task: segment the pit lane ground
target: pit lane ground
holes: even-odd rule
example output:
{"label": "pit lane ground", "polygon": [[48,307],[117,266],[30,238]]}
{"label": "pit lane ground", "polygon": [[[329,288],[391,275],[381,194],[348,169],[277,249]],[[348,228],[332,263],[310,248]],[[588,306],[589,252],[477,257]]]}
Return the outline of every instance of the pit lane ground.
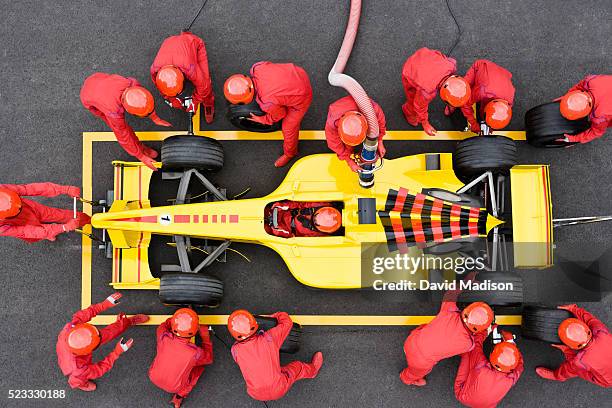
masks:
{"label": "pit lane ground", "polygon": [[[148,68],[162,39],[189,23],[200,3],[170,2],[169,13],[161,2],[80,2],[67,5],[44,1],[3,3],[0,64],[3,80],[0,132],[2,182],[24,183],[44,180],[82,185],[82,131],[107,130],[81,107],[78,95],[84,77],[97,70],[134,76],[149,87]],[[154,333],[151,327],[133,328],[125,335],[134,337],[135,345],[99,383],[98,392],[86,394],[69,390],[56,365],[54,348],[57,331],[81,305],[81,238],[70,234],[53,243],[26,244],[3,238],[0,247],[4,329],[0,337],[0,396],[3,406],[82,406],[105,407],[164,406],[168,396],[150,384],[145,374],[154,352]],[[611,6],[604,2],[482,2],[477,9],[468,1],[450,1],[464,33],[453,55],[463,73],[475,58],[488,58],[512,70],[518,93],[511,130],[521,130],[524,110],[557,96],[588,73],[610,73]],[[309,72],[315,96],[302,128],[323,129],[327,105],[345,93],[328,85],[326,78],[340,44],[347,15],[347,4],[322,1],[294,2],[268,2],[210,1],[192,30],[206,40],[219,113],[214,124],[202,130],[230,130],[223,116],[222,85],[227,74],[244,71],[257,60],[294,61]],[[404,364],[401,346],[410,327],[309,327],[305,329],[304,346],[298,357],[306,359],[318,348],[325,353],[326,363],[319,378],[298,384],[283,400],[268,404],[273,406],[457,406],[451,390],[459,359],[444,360],[430,375],[425,389],[403,387],[397,376]],[[359,35],[347,72],[357,78],[385,111],[389,130],[412,130],[401,117],[401,66],[408,55],[422,45],[447,51],[456,31],[443,1],[412,3],[366,0]],[[228,289],[225,303],[216,313],[226,313],[239,306],[262,312],[284,309],[293,314],[326,314],[432,315],[439,305],[424,303],[399,304],[368,300],[355,293],[316,291],[300,286],[289,274],[281,259],[268,249],[255,246],[238,247],[254,261],[247,265],[235,256],[214,271],[224,278]],[[550,163],[555,217],[610,214],[611,143],[606,138],[566,151],[543,151],[520,145],[521,163]],[[610,405],[610,392],[576,379],[563,384],[545,382],[534,375],[533,366],[560,363],[559,354],[541,343],[521,341],[527,367],[520,381],[501,406],[564,407]],[[287,170],[275,170],[271,164],[280,151],[280,141],[230,142],[226,141],[227,166],[215,180],[235,193],[250,185],[252,197],[270,192],[282,179]],[[187,403],[191,406],[263,406],[247,397],[240,374],[223,345],[215,339],[215,364],[209,367]],[[603,224],[555,231],[559,247],[591,247],[580,256],[591,260],[605,250],[612,226]],[[115,143],[94,144],[94,197],[112,184],[110,160],[129,158]],[[166,313],[153,292],[124,291],[125,299],[117,311]],[[427,141],[388,142],[389,157],[432,151],[452,151],[455,142]],[[67,389],[67,398],[57,401],[7,400],[9,389]],[[100,301],[112,291],[107,285],[111,265],[101,257],[94,258],[93,301]],[[442,104],[436,101],[430,109],[432,124],[439,129],[456,129],[459,125],[442,116]],[[611,302],[609,296],[601,302],[584,305],[610,325]],[[184,130],[185,119],[159,103],[159,114]],[[323,141],[301,142],[301,155],[327,151]],[[136,130],[159,130],[144,120],[131,120]],[[230,340],[225,330],[218,328],[219,337]]]}

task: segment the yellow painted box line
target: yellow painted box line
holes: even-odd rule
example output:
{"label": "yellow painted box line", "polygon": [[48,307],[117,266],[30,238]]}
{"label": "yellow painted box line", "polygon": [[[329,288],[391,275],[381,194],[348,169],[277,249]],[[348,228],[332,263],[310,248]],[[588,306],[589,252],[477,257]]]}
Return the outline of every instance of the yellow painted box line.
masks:
{"label": "yellow painted box line", "polygon": [[[436,316],[389,316],[345,315],[291,315],[293,321],[305,326],[416,326],[430,322]],[[229,315],[200,315],[200,323],[208,325],[227,325],[227,320]],[[521,325],[521,316],[515,315],[501,315],[496,317],[496,323],[503,325]],[[116,321],[117,315],[98,315],[90,322],[97,325],[107,325]],[[149,320],[145,325],[159,325],[172,315],[151,315]]]}
{"label": "yellow painted box line", "polygon": [[[430,136],[422,131],[413,131],[399,130],[397,131],[388,131],[384,138],[385,141],[455,141],[477,136],[474,133],[458,131],[438,131],[436,136]],[[273,140],[283,140],[282,132],[258,133],[234,130],[226,131],[204,130],[194,133],[201,136],[207,136],[218,140],[231,141],[252,140],[250,141]],[[141,141],[160,141],[170,136],[183,134],[187,134],[187,131],[144,131],[135,133]],[[84,132],[84,138],[92,142],[109,142],[117,140],[113,133],[108,131],[101,132]],[[325,140],[325,134],[323,130],[301,130],[299,140]],[[525,131],[500,131],[495,134],[508,137],[514,140],[521,141],[526,140]]]}
{"label": "yellow painted box line", "polygon": [[[429,322],[435,316],[374,316],[352,315],[294,315],[293,320],[303,325],[310,325],[371,326],[414,326]],[[116,140],[112,132],[83,132],[83,185],[82,194],[85,199],[92,200],[93,171],[93,142],[112,142]],[[384,140],[426,140],[430,141],[449,140],[461,140],[475,135],[468,132],[444,131],[439,131],[436,137],[431,137],[420,131],[389,131]],[[81,303],[83,309],[92,304],[91,268],[92,248],[92,242],[88,237],[82,236],[82,290]],[[215,138],[219,140],[282,140],[282,132],[263,134],[240,131],[201,131],[198,126],[200,121],[196,120],[195,133]],[[170,136],[187,132],[137,132],[137,136],[144,141],[160,141]],[[201,324],[216,325],[226,325],[228,315],[201,315],[200,320]],[[300,140],[324,140],[325,136],[323,131],[300,131]],[[497,323],[505,325],[521,325],[521,316],[496,316]],[[116,321],[117,315],[98,315],[91,322],[97,325],[107,325]],[[525,134],[521,131],[498,132],[515,140],[525,140]],[[171,315],[152,315],[147,325],[159,325]],[[92,215],[92,206],[84,203],[83,210],[86,214]],[[84,232],[90,232],[92,227],[86,226]]]}

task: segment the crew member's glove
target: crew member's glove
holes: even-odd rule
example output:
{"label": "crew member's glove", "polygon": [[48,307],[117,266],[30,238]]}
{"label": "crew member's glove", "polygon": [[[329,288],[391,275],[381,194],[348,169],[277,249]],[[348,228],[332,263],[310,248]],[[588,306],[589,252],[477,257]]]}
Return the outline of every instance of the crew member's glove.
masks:
{"label": "crew member's glove", "polygon": [[70,220],[66,223],[62,225],[64,232],[72,231],[76,230],[79,226],[79,220],[78,218],[76,219],[72,219]]}
{"label": "crew member's glove", "polygon": [[81,194],[81,189],[75,186],[67,186],[65,194],[73,198],[79,198]]}
{"label": "crew member's glove", "polygon": [[381,139],[380,141],[379,139],[377,147],[377,152],[379,157],[382,158],[384,157],[386,153],[386,149]]}
{"label": "crew member's glove", "polygon": [[479,133],[480,133],[481,128],[479,123],[475,121],[471,121],[473,122],[469,122],[469,126],[471,131],[478,134]]}
{"label": "crew member's glove", "polygon": [[141,161],[141,162],[151,169],[151,170],[155,171],[159,170],[155,167],[154,163],[156,162],[151,158],[145,155],[142,156],[137,158]]}
{"label": "crew member's glove", "polygon": [[184,110],[184,106],[183,101],[179,98],[175,96],[176,97],[169,97],[165,99],[165,103],[173,108],[178,109]]}
{"label": "crew member's glove", "polygon": [[109,307],[108,308],[116,306],[120,301],[122,294],[118,292],[116,292],[106,298],[104,302],[105,306]]}
{"label": "crew member's glove", "polygon": [[567,144],[563,147],[568,148],[574,146],[580,142],[578,142],[576,137],[580,135],[574,135],[564,134],[564,136],[565,137],[554,140],[557,142],[561,142]]}
{"label": "crew member's glove", "polygon": [[571,359],[576,356],[576,351],[567,346],[563,344],[551,344],[551,346],[563,352],[565,358],[567,359]]}
{"label": "crew member's glove", "polygon": [[205,119],[206,123],[210,124],[213,123],[215,110],[214,107],[214,105],[210,105],[208,106],[204,105],[204,111]]}
{"label": "crew member's glove", "polygon": [[573,311],[572,310],[578,306],[575,304],[567,304],[565,305],[561,305],[557,307],[557,309],[569,311],[569,312],[573,313]]}
{"label": "crew member's glove", "polygon": [[509,341],[513,342],[516,338],[516,336],[512,333],[508,331],[502,330],[501,331],[501,337],[502,337],[504,341]]}
{"label": "crew member's glove", "polygon": [[205,340],[206,340],[210,339],[210,335],[209,332],[210,332],[214,333],[211,328],[207,325],[200,325],[199,330],[200,337]]}
{"label": "crew member's glove", "polygon": [[423,121],[422,124],[424,132],[430,136],[435,136],[437,131],[428,121]]}
{"label": "crew member's glove", "polygon": [[147,146],[144,146],[144,154],[149,157],[153,159],[155,159],[158,157],[159,153],[155,150]]}
{"label": "crew member's glove", "polygon": [[359,165],[350,157],[346,159],[346,161],[352,172],[357,172],[361,169]]}
{"label": "crew member's glove", "polygon": [[131,338],[126,341],[122,337],[119,342],[116,344],[115,351],[121,354],[129,350],[133,344],[133,339]]}
{"label": "crew member's glove", "polygon": [[451,115],[455,112],[456,108],[449,105],[446,105],[445,108],[444,113],[446,116],[450,116]]}
{"label": "crew member's glove", "polygon": [[251,113],[249,118],[247,118],[251,121],[262,124],[266,124],[266,123],[263,119],[263,117],[258,116]]}
{"label": "crew member's glove", "polygon": [[80,228],[91,223],[91,217],[85,213],[79,212],[77,217],[78,223],[78,228]]}

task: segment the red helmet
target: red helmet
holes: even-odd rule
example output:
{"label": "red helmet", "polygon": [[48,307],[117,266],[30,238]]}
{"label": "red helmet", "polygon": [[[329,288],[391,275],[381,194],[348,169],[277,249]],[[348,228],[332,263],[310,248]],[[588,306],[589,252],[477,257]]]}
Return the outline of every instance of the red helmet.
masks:
{"label": "red helmet", "polygon": [[341,227],[342,223],[342,216],[340,211],[334,207],[326,206],[327,207],[322,207],[316,210],[312,218],[313,224],[316,229],[324,233],[328,233],[330,234],[335,232]]}
{"label": "red helmet", "polygon": [[128,113],[141,117],[148,117],[154,110],[154,99],[152,95],[148,90],[141,86],[130,86],[124,90],[121,101],[123,106]]}
{"label": "red helmet", "polygon": [[588,325],[582,321],[576,318],[567,318],[559,325],[558,334],[563,343],[572,349],[578,350],[583,348],[592,340],[592,333]]}
{"label": "red helmet", "polygon": [[588,116],[593,107],[593,100],[591,94],[588,92],[579,90],[575,90],[569,92],[562,97],[560,103],[560,111],[562,116],[569,120],[575,120]]}
{"label": "red helmet", "polygon": [[493,367],[499,371],[507,373],[515,369],[520,363],[522,357],[518,348],[513,342],[503,341],[494,346],[489,358],[489,359]]}
{"label": "red helmet", "polygon": [[193,337],[197,332],[199,328],[199,317],[196,312],[189,308],[181,308],[174,313],[170,320],[171,330],[175,335],[180,337],[189,338]]}
{"label": "red helmet", "polygon": [[461,107],[468,103],[471,95],[471,91],[469,83],[462,77],[457,75],[450,75],[442,84],[439,91],[441,99],[445,101],[449,105],[455,107]]}
{"label": "red helmet", "polygon": [[67,338],[67,344],[70,351],[76,355],[87,355],[93,352],[97,348],[100,343],[100,333],[96,327],[88,323],[79,323],[70,329]]}
{"label": "red helmet", "polygon": [[359,111],[348,111],[343,114],[338,123],[338,129],[340,137],[343,143],[350,146],[356,146],[362,143],[366,137],[368,127],[366,119]]}
{"label": "red helmet", "polygon": [[512,109],[510,105],[506,100],[500,99],[494,99],[487,103],[484,110],[485,114],[485,121],[488,126],[492,129],[501,129],[507,126],[510,122],[512,115]]}
{"label": "red helmet", "polygon": [[476,333],[486,330],[491,324],[494,318],[494,314],[489,305],[483,302],[474,302],[469,305],[463,310],[461,314],[464,324],[471,332]]}
{"label": "red helmet", "polygon": [[20,213],[22,203],[19,195],[15,192],[11,190],[7,189],[0,189],[0,220],[10,218],[15,216]]}
{"label": "red helmet", "polygon": [[243,309],[239,309],[231,313],[228,319],[228,329],[230,333],[236,340],[241,341],[245,340],[257,332],[258,328],[258,324],[253,315],[249,312]]}
{"label": "red helmet", "polygon": [[155,79],[155,83],[160,92],[165,96],[172,97],[177,95],[182,92],[184,84],[184,75],[180,69],[172,65],[165,65],[158,72]]}
{"label": "red helmet", "polygon": [[254,99],[254,87],[252,79],[250,77],[243,74],[233,74],[224,82],[224,97],[232,104],[248,104]]}

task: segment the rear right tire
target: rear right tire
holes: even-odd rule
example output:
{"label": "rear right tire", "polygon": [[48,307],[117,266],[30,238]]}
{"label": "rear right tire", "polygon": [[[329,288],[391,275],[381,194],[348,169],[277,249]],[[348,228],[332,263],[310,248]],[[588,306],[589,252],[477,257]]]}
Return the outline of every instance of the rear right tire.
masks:
{"label": "rear right tire", "polygon": [[571,313],[565,310],[554,308],[535,306],[530,305],[523,308],[521,329],[523,337],[555,344],[560,344],[562,343],[558,335],[558,328],[561,322],[568,318],[573,317]]}
{"label": "rear right tire", "polygon": [[563,147],[567,146],[567,142],[556,142],[557,139],[563,138],[565,134],[575,135],[585,130],[590,126],[588,118],[571,121],[564,118],[560,113],[559,102],[550,102],[532,108],[525,113],[525,130],[528,143],[534,147],[547,148]]}
{"label": "rear right tire", "polygon": [[458,179],[465,183],[467,183],[486,172],[490,171],[494,174],[507,174],[512,167],[518,163],[516,146],[514,140],[501,136],[476,136],[461,141],[457,144],[455,152],[453,155],[453,169]]}

